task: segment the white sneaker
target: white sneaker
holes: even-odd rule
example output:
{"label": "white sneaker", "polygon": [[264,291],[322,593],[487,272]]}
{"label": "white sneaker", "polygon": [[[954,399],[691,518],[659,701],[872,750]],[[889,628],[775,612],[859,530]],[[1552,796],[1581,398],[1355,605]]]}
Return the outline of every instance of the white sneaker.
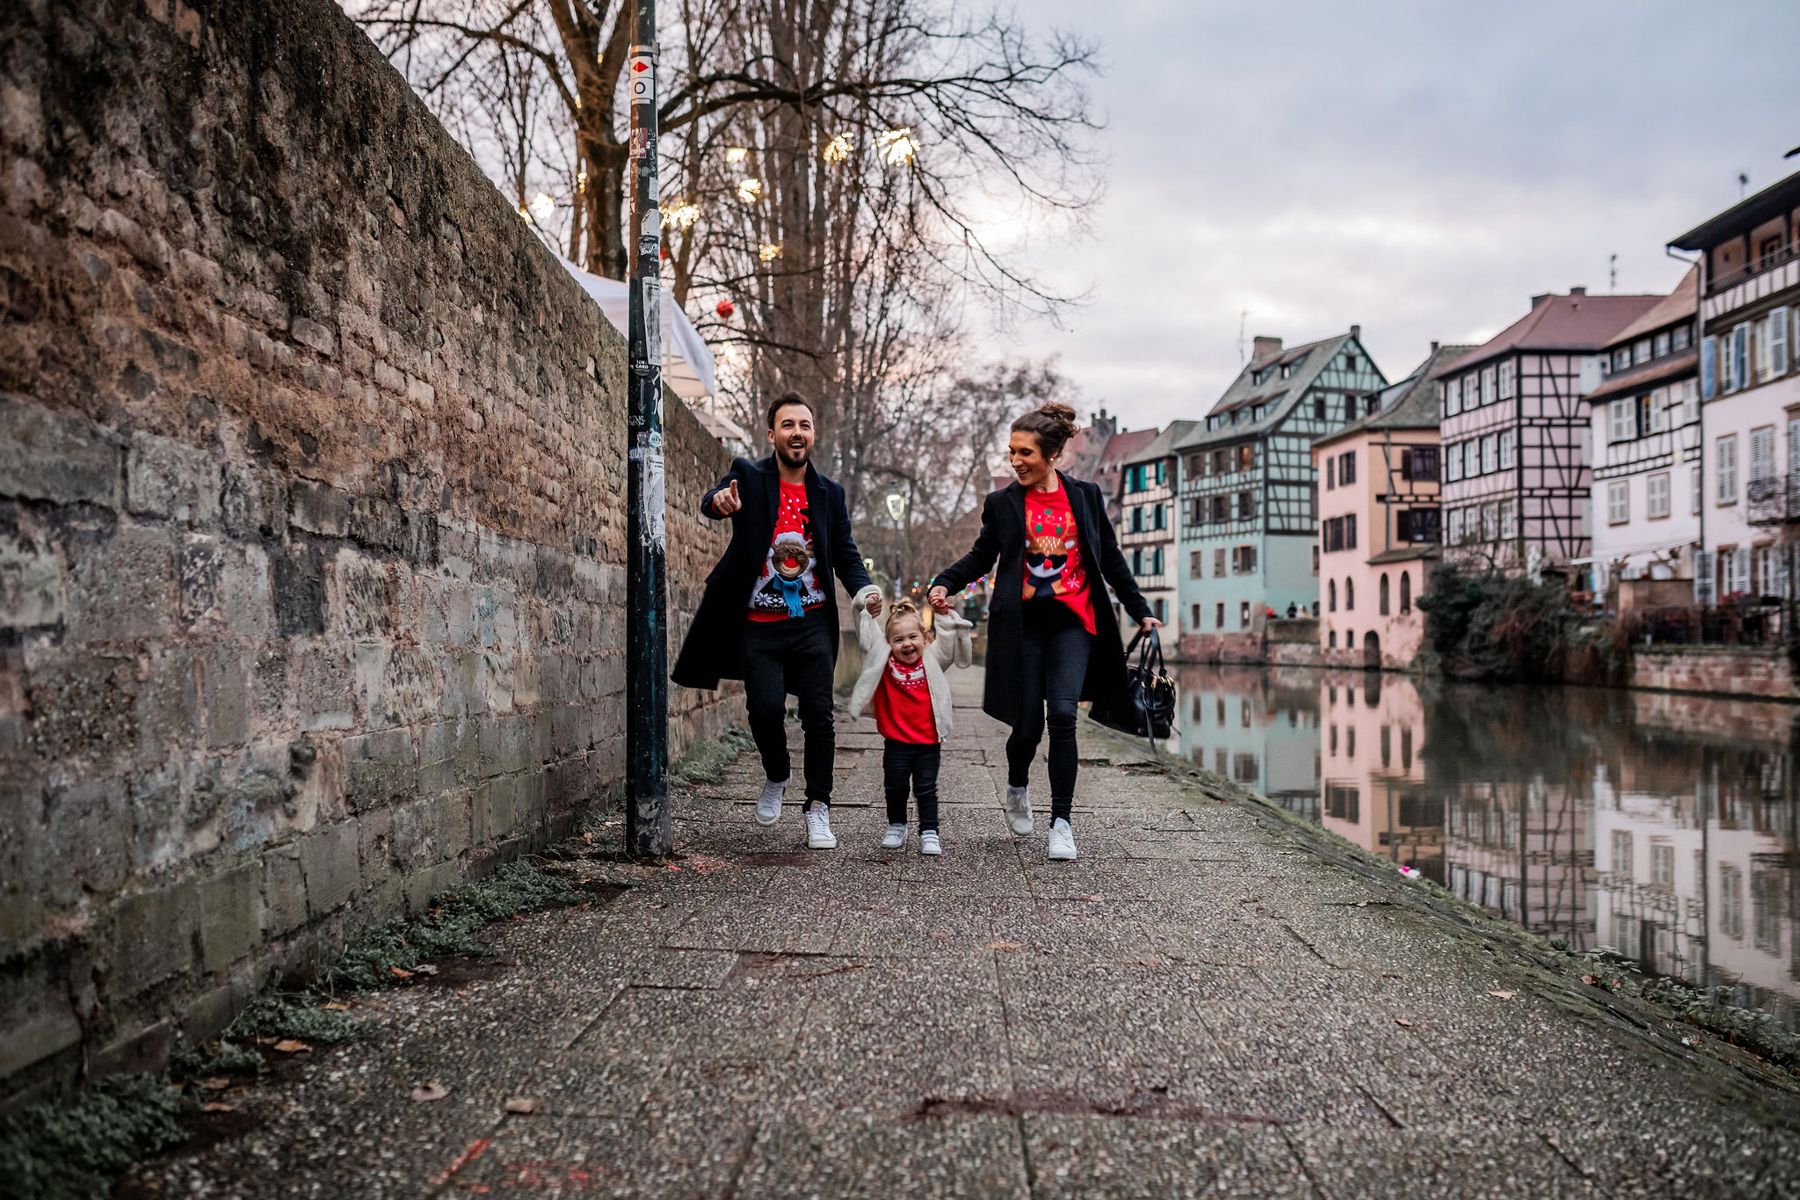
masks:
{"label": "white sneaker", "polygon": [[1015,835],[1023,836],[1028,835],[1033,831],[1033,821],[1028,786],[1015,787],[1008,785],[1005,808],[1010,828]]}
{"label": "white sneaker", "polygon": [[924,856],[939,856],[942,852],[939,834],[936,830],[922,832],[920,836],[920,854]]}
{"label": "white sneaker", "polygon": [[1071,861],[1077,857],[1076,847],[1071,828],[1067,821],[1059,818],[1054,820],[1049,835],[1047,849],[1047,859],[1054,861]]}
{"label": "white sneaker", "polygon": [[785,790],[791,781],[791,776],[788,780],[766,782],[759,797],[756,808],[756,819],[759,825],[770,826],[777,822],[781,813]]}
{"label": "white sneaker", "polygon": [[881,843],[883,849],[897,849],[904,845],[908,826],[902,822],[897,824],[889,824]]}
{"label": "white sneaker", "polygon": [[837,847],[837,840],[830,827],[828,805],[815,805],[805,813],[808,834],[807,845],[813,849],[832,849]]}

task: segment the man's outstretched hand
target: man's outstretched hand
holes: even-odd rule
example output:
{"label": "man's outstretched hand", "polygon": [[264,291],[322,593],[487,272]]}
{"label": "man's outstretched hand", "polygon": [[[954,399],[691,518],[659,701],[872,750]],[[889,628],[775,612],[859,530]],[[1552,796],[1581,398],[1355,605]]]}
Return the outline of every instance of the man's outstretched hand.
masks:
{"label": "man's outstretched hand", "polygon": [[720,517],[727,517],[738,511],[743,506],[738,489],[738,480],[733,477],[727,489],[714,493],[711,502],[714,513]]}
{"label": "man's outstretched hand", "polygon": [[952,607],[946,587],[939,585],[931,588],[928,594],[928,600],[932,608],[939,613],[949,613]]}

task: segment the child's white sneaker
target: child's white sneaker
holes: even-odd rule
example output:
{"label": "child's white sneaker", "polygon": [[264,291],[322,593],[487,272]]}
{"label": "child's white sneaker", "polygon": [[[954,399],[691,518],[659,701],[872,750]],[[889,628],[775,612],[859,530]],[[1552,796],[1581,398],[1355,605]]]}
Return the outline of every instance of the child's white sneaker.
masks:
{"label": "child's white sneaker", "polygon": [[776,781],[766,781],[756,805],[756,819],[759,825],[768,826],[775,824],[780,817],[785,791],[791,780],[791,775],[788,780]]}
{"label": "child's white sneaker", "polygon": [[837,840],[830,827],[828,805],[816,804],[805,813],[808,834],[807,845],[813,849],[832,849],[837,847]]}
{"label": "child's white sneaker", "polygon": [[1007,789],[1006,804],[1006,814],[1012,833],[1021,836],[1029,835],[1033,830],[1033,821],[1028,786],[1014,787],[1009,785]]}
{"label": "child's white sneaker", "polygon": [[903,822],[895,824],[889,824],[881,843],[883,849],[897,849],[903,846],[906,837],[907,827]]}
{"label": "child's white sneaker", "polygon": [[1049,834],[1047,848],[1047,858],[1052,861],[1070,861],[1076,859],[1077,855],[1076,847],[1071,828],[1067,820],[1059,818],[1054,820]]}
{"label": "child's white sneaker", "polygon": [[924,856],[939,856],[942,852],[939,834],[935,829],[920,833],[920,854]]}

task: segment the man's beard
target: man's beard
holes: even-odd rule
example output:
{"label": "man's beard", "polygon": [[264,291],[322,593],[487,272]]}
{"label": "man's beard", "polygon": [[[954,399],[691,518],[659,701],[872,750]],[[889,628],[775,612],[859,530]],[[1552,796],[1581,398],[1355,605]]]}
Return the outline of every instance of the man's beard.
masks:
{"label": "man's beard", "polygon": [[810,454],[810,446],[795,450],[783,443],[776,446],[776,454],[782,465],[792,469],[799,468],[807,464]]}

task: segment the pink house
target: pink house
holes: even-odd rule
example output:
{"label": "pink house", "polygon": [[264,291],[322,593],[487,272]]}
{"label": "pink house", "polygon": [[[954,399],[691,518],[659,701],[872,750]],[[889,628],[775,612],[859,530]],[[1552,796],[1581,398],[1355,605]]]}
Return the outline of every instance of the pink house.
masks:
{"label": "pink house", "polygon": [[1582,287],[1566,295],[1546,294],[1533,297],[1529,313],[1488,342],[1437,372],[1442,415],[1444,554],[1473,564],[1534,571],[1541,566],[1583,572],[1591,550],[1589,412],[1583,398],[1601,379],[1600,351],[1620,332],[1665,298],[1653,295],[1588,296]]}
{"label": "pink house", "polygon": [[1470,346],[1434,346],[1430,355],[1408,378],[1377,393],[1375,412],[1313,442],[1313,465],[1319,483],[1320,647],[1325,663],[1403,669],[1410,665],[1423,639],[1423,615],[1414,604],[1440,551],[1440,450],[1435,375],[1472,351]]}

